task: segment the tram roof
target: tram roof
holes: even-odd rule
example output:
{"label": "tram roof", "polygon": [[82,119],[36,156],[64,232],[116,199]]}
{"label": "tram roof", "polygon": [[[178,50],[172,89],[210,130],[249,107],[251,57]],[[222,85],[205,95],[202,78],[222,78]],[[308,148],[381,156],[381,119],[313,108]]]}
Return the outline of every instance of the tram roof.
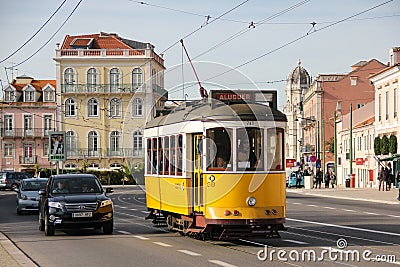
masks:
{"label": "tram roof", "polygon": [[164,116],[157,117],[147,123],[145,128],[150,128],[179,123],[185,121],[279,121],[286,122],[287,120],[286,116],[280,111],[263,104],[253,103],[245,103],[226,105],[220,105],[213,108],[210,103],[205,102],[200,104],[183,108],[179,107],[169,114]]}

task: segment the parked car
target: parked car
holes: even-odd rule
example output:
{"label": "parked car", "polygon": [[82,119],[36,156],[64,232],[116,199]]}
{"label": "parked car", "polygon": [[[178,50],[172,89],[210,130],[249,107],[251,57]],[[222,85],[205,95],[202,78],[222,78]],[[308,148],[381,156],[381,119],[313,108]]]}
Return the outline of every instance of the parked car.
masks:
{"label": "parked car", "polygon": [[44,189],[46,186],[48,179],[46,178],[30,178],[28,179],[24,179],[21,183],[19,188],[14,190],[18,192],[17,197],[17,207],[16,205],[17,214],[20,215],[24,212],[38,211],[39,199],[39,190]]}
{"label": "parked car", "polygon": [[[298,172],[291,172],[286,178],[286,185],[288,188],[295,187],[296,187],[297,173]],[[304,187],[304,177],[302,174],[301,177],[300,187]]]}
{"label": "parked car", "polygon": [[64,174],[60,175],[51,175],[45,189],[39,191],[40,198],[39,205],[39,230],[44,231],[46,236],[50,236],[54,235],[56,229],[77,228],[93,228],[98,229],[102,228],[104,234],[111,234],[113,231],[113,204],[107,194],[113,192],[113,188],[108,188],[104,190],[98,178],[92,174]]}
{"label": "parked car", "polygon": [[18,188],[22,180],[30,178],[26,173],[22,172],[0,172],[0,189],[4,190],[5,189],[9,189],[14,190]]}

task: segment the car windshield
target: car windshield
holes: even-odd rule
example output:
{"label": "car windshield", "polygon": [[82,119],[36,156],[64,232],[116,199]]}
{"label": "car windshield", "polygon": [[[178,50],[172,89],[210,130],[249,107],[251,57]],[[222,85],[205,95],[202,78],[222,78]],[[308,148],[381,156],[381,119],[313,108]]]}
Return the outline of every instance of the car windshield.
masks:
{"label": "car windshield", "polygon": [[97,194],[102,192],[101,186],[97,179],[92,178],[80,177],[75,178],[57,179],[53,179],[52,189],[52,193],[57,194]]}
{"label": "car windshield", "polygon": [[46,186],[47,181],[46,180],[40,181],[29,181],[24,180],[21,184],[21,190],[24,191],[38,191],[45,188]]}

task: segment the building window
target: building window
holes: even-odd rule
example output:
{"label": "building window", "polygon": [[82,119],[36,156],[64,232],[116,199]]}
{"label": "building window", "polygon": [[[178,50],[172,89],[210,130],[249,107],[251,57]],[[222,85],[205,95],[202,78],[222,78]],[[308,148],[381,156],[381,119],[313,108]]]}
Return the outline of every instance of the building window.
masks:
{"label": "building window", "polygon": [[121,137],[119,132],[117,131],[112,131],[110,137],[110,150],[112,153],[114,155],[119,152],[120,148],[120,139]]}
{"label": "building window", "polygon": [[49,154],[49,144],[48,142],[44,142],[42,145],[43,149],[43,157],[47,157]]}
{"label": "building window", "polygon": [[98,138],[98,134],[94,131],[90,131],[88,135],[88,155],[91,156],[99,156],[98,149],[99,142]]}
{"label": "building window", "polygon": [[75,100],[71,98],[70,98],[65,101],[65,116],[68,117],[75,117],[76,115],[76,110],[77,108]]}
{"label": "building window", "polygon": [[95,68],[90,68],[87,73],[87,84],[88,92],[96,92],[97,80],[97,72]]}
{"label": "building window", "polygon": [[91,162],[93,163],[88,164],[88,168],[91,168],[96,169],[97,167],[97,169],[101,166],[97,163]]}
{"label": "building window", "polygon": [[132,111],[133,116],[143,116],[143,100],[140,98],[136,98],[133,100]]}
{"label": "building window", "polygon": [[117,163],[113,163],[109,165],[111,169],[112,168],[117,169],[118,167],[118,169],[122,168],[122,165],[121,164],[116,162]]}
{"label": "building window", "polygon": [[398,117],[397,116],[397,90],[396,87],[393,91],[393,104],[394,118]]}
{"label": "building window", "polygon": [[143,82],[143,74],[141,69],[139,68],[135,68],[132,72],[132,89],[134,89],[134,90],[138,89],[142,86]]}
{"label": "building window", "polygon": [[3,156],[6,157],[13,157],[14,155],[14,144],[12,143],[4,143],[4,149]]}
{"label": "building window", "polygon": [[33,136],[33,128],[34,130],[33,123],[33,115],[24,115],[24,136]]}
{"label": "building window", "polygon": [[34,156],[34,151],[33,153],[34,148],[34,144],[32,143],[26,143],[22,146],[24,146],[24,163],[34,163],[36,162],[33,162]]}
{"label": "building window", "polygon": [[358,77],[350,77],[350,85],[353,86],[357,86],[357,81]]}
{"label": "building window", "polygon": [[68,169],[76,169],[77,167],[77,165],[73,163],[67,163],[66,165],[65,163],[65,168]]}
{"label": "building window", "polygon": [[389,118],[389,93],[390,92],[386,91],[385,96],[386,97],[385,102],[386,106],[385,104],[386,117],[386,120],[390,119]]}
{"label": "building window", "polygon": [[16,100],[15,94],[14,89],[13,91],[10,87],[10,89],[6,89],[4,93],[5,94],[4,99],[5,102],[15,102]]}
{"label": "building window", "polygon": [[13,115],[4,115],[4,136],[12,136],[14,135],[13,126]]}
{"label": "building window", "polygon": [[112,98],[110,102],[110,112],[109,116],[112,118],[119,117],[121,117],[121,100],[116,98]]}
{"label": "building window", "polygon": [[54,91],[52,89],[48,88],[46,89],[45,89],[43,94],[44,102],[54,102]]}
{"label": "building window", "polygon": [[67,156],[76,156],[77,154],[77,137],[73,131],[67,131],[66,134],[66,150]]}
{"label": "building window", "polygon": [[98,101],[96,99],[92,98],[88,100],[88,116],[90,117],[94,117],[99,115],[99,108]]}
{"label": "building window", "polygon": [[29,88],[28,89],[24,91],[24,102],[34,102],[35,100],[35,91],[33,89]]}
{"label": "building window", "polygon": [[133,133],[133,155],[136,156],[142,156],[143,154],[143,137],[142,132],[138,130]]}
{"label": "building window", "polygon": [[73,92],[75,91],[75,87],[74,85],[76,81],[75,82],[75,77],[74,70],[71,68],[66,68],[64,72],[64,84],[65,92]]}
{"label": "building window", "polygon": [[49,132],[53,131],[53,116],[51,115],[44,115],[43,118],[44,129],[42,130],[44,130],[44,134],[45,136],[49,135]]}
{"label": "building window", "polygon": [[362,103],[358,103],[357,105],[357,109],[358,109],[364,106],[366,104]]}
{"label": "building window", "polygon": [[120,72],[118,68],[112,68],[110,71],[110,92],[117,92],[119,88],[120,78]]}

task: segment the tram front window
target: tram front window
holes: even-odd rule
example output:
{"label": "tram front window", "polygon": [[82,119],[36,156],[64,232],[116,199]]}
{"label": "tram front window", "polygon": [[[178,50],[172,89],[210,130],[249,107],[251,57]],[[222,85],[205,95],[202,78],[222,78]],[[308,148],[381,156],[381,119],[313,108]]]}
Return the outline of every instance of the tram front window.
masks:
{"label": "tram front window", "polygon": [[237,170],[249,170],[262,169],[262,139],[261,130],[258,128],[242,128],[237,130]]}
{"label": "tram front window", "polygon": [[231,152],[232,151],[231,146],[232,130],[223,128],[215,128],[207,130],[207,136],[208,140],[207,145],[207,162],[208,170],[231,170],[232,166],[231,159],[232,159]]}

